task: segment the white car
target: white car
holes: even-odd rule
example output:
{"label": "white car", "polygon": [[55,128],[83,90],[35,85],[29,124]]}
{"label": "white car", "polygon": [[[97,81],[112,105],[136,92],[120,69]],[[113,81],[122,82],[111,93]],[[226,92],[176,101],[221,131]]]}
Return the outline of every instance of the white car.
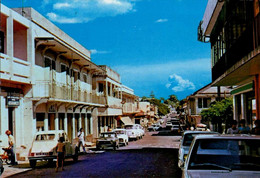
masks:
{"label": "white car", "polygon": [[140,138],[142,138],[145,134],[144,128],[139,124],[134,124],[134,126],[140,133]]}
{"label": "white car", "polygon": [[199,135],[194,138],[192,143],[184,166],[182,178],[183,177],[189,178],[194,177],[209,177],[234,178],[241,177],[260,178],[260,136],[251,135]]}
{"label": "white car", "polygon": [[156,131],[162,127],[159,123],[155,124],[152,124],[152,125],[148,127],[148,131]]}
{"label": "white car", "polygon": [[119,143],[125,145],[125,146],[128,145],[129,140],[128,136],[126,132],[126,129],[115,129],[112,131],[116,133],[118,138],[119,138]]}
{"label": "white car", "polygon": [[68,140],[67,135],[64,130],[53,130],[49,131],[43,131],[37,132],[34,138],[33,142],[29,151],[28,160],[29,158],[30,165],[33,169],[36,166],[37,160],[47,160],[50,162],[57,158],[56,146],[60,137],[64,137],[65,142],[65,158],[72,157],[74,161],[78,161],[78,149],[76,145],[77,144],[71,144]]}
{"label": "white car", "polygon": [[179,146],[178,159],[178,166],[181,168],[183,168],[185,160],[189,151],[189,149],[193,139],[196,135],[203,134],[218,134],[218,132],[199,131],[186,131],[182,134],[182,138]]}
{"label": "white car", "polygon": [[129,139],[133,139],[137,140],[141,138],[141,132],[137,129],[135,125],[125,125],[125,127],[124,127],[126,130],[127,134],[129,138]]}

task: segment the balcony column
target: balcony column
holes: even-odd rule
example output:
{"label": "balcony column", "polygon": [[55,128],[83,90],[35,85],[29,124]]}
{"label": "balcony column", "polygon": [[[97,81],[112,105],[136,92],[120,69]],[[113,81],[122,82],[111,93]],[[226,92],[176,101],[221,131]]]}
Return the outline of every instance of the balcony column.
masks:
{"label": "balcony column", "polygon": [[260,78],[258,73],[256,76],[255,74],[255,80],[254,78],[255,86],[255,91],[256,107],[256,116],[257,120],[260,120]]}
{"label": "balcony column", "polygon": [[9,59],[9,64],[10,68],[9,69],[11,78],[13,75],[13,63],[14,49],[13,51],[14,47],[14,39],[13,22],[13,15],[11,9],[10,11],[10,15],[7,19],[7,25],[6,23],[7,27],[6,32],[7,50],[7,54],[10,58]]}
{"label": "balcony column", "polygon": [[75,132],[75,113],[73,113],[72,122],[72,139],[73,139],[77,138],[74,136],[76,135]]}
{"label": "balcony column", "polygon": [[105,86],[106,84],[106,96],[110,95],[108,93],[108,83],[106,79],[105,83],[106,81]]}
{"label": "balcony column", "polygon": [[48,131],[48,114],[49,113],[45,112],[44,117],[44,131]]}
{"label": "balcony column", "polygon": [[233,120],[237,120],[237,108],[236,99],[236,95],[233,95]]}
{"label": "balcony column", "polygon": [[66,111],[64,121],[64,129],[67,134],[68,134],[68,115]]}
{"label": "balcony column", "polygon": [[86,113],[84,118],[85,128],[84,129],[86,130],[84,130],[86,137],[88,134],[88,128],[87,115],[89,114]]}
{"label": "balcony column", "polygon": [[[37,123],[36,125],[37,120],[36,116],[36,112],[34,110],[33,115],[33,121],[32,125],[33,129],[32,127],[32,132],[31,132],[33,136],[37,131]],[[1,98],[0,101],[1,103]],[[2,127],[1,128],[2,130]]]}
{"label": "balcony column", "polygon": [[82,114],[80,112],[79,121],[79,129],[82,128]]}
{"label": "balcony column", "polygon": [[198,106],[199,108],[198,98],[195,98],[195,109],[193,114],[196,115],[197,114]]}
{"label": "balcony column", "polygon": [[59,130],[59,121],[58,112],[56,112],[55,115],[55,130]]}

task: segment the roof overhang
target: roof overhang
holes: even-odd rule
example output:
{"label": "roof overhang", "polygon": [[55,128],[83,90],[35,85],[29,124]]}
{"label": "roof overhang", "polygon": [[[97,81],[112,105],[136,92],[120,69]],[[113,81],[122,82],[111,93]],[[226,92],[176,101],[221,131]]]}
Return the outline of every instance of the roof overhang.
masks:
{"label": "roof overhang", "polygon": [[247,83],[253,80],[254,80],[254,76],[259,73],[260,69],[260,48],[253,51],[248,55],[246,56],[230,68],[223,74],[215,80],[212,84],[214,86],[232,86],[239,85],[242,83]]}
{"label": "roof overhang", "polygon": [[212,31],[214,26],[221,11],[225,1],[223,0],[208,0],[208,2],[204,15],[202,22],[203,22],[201,28],[202,26],[204,36],[210,36],[211,32]]}
{"label": "roof overhang", "polygon": [[105,73],[106,71],[104,70],[99,66],[90,61],[90,56],[87,55],[79,51],[73,47],[65,43],[58,39],[53,37],[49,37],[45,38],[40,37],[35,39],[36,41],[36,48],[42,45],[52,50],[58,54],[56,55],[61,55],[75,63],[86,68],[95,72],[100,72]]}

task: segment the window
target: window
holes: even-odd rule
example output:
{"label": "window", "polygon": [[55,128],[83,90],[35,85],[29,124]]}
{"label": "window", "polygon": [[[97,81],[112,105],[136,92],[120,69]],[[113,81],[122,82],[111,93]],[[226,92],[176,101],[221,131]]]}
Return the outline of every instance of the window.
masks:
{"label": "window", "polygon": [[85,72],[83,75],[83,80],[86,84],[87,82],[87,74]]}
{"label": "window", "polygon": [[56,68],[56,66],[55,61],[48,57],[45,57],[44,64],[45,62],[44,67],[50,67],[50,70],[55,70]]}
{"label": "window", "polygon": [[73,70],[73,72],[74,82],[75,82],[80,79],[80,74],[77,70]]}
{"label": "window", "polygon": [[68,68],[65,64],[61,64],[61,72],[66,72],[67,75],[69,75],[69,66]]}
{"label": "window", "polygon": [[3,53],[4,53],[4,32],[0,31],[0,52]]}
{"label": "window", "polygon": [[198,98],[198,108],[209,108],[210,102],[211,102],[211,98]]}
{"label": "window", "polygon": [[99,83],[98,93],[99,92],[103,92],[104,91],[104,87],[103,83]]}

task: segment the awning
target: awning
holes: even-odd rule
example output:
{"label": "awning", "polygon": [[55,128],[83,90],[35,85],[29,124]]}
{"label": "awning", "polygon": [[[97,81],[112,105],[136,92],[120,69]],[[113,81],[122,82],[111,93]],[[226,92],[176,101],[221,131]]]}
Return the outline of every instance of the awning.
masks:
{"label": "awning", "polygon": [[122,122],[126,125],[133,125],[134,124],[129,117],[125,116],[127,117],[122,117],[120,118]]}

